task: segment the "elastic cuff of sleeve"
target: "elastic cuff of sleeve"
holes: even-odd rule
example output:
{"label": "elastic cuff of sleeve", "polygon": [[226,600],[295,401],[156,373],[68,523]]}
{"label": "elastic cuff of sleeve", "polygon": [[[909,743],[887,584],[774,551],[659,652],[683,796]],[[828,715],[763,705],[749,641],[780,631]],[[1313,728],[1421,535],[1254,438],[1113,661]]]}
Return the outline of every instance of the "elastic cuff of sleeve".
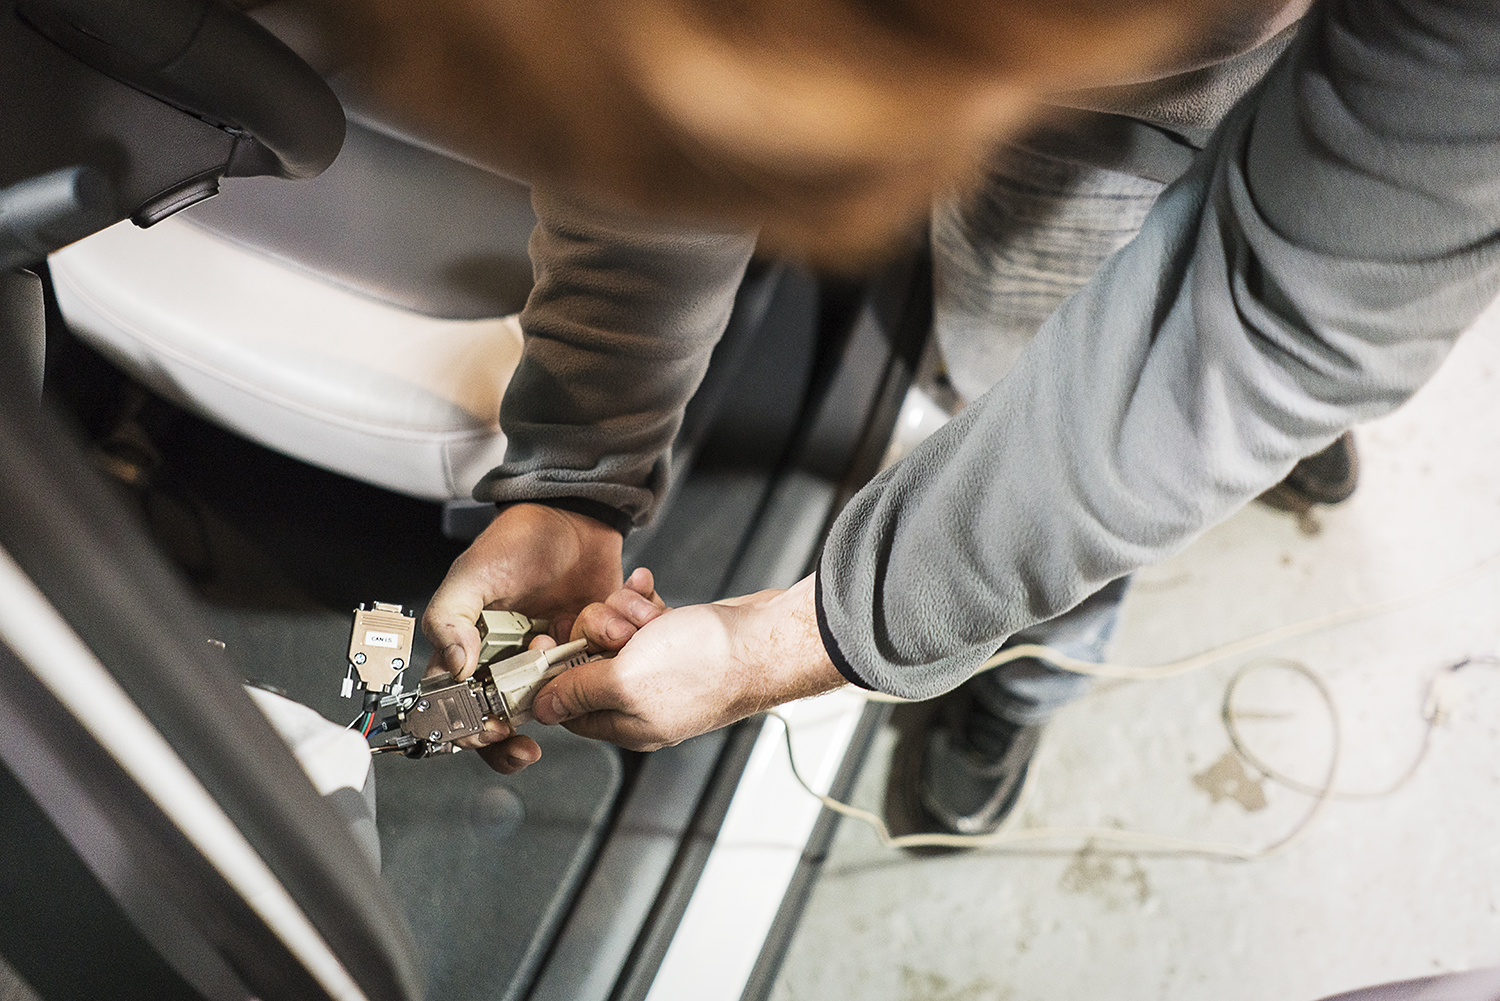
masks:
{"label": "elastic cuff of sleeve", "polygon": [[517,504],[527,503],[543,505],[581,515],[591,518],[617,531],[623,536],[628,536],[633,526],[631,517],[619,509],[599,501],[578,497],[547,497],[510,501],[497,503],[496,508],[501,511]]}
{"label": "elastic cuff of sleeve", "polygon": [[874,691],[874,687],[859,676],[843,655],[828,625],[824,607],[822,592],[822,578],[820,573],[814,581],[816,619],[822,643],[837,671],[849,682],[859,688]]}

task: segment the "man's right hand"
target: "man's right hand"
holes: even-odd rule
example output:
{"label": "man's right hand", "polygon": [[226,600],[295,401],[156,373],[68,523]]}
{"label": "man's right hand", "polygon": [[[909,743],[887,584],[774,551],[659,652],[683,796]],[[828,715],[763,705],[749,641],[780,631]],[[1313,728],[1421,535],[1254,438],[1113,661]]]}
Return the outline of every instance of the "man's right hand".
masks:
{"label": "man's right hand", "polygon": [[619,532],[590,517],[542,505],[525,503],[508,506],[453,564],[425,611],[421,628],[436,649],[428,668],[442,668],[462,680],[475,671],[481,641],[475,622],[486,607],[503,608],[533,617],[550,619],[552,635],[566,638],[579,611],[590,603],[604,601],[622,585],[621,553],[623,540]]}

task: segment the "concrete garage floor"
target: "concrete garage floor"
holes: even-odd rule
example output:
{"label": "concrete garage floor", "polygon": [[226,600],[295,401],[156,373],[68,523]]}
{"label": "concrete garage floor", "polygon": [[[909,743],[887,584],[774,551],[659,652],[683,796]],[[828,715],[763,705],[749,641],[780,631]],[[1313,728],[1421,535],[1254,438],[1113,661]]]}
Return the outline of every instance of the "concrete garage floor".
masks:
{"label": "concrete garage floor", "polygon": [[[1500,963],[1500,668],[1473,666],[1456,675],[1462,697],[1412,781],[1390,796],[1365,802],[1331,802],[1302,839],[1274,858],[1249,862],[1117,856],[1079,847],[1049,855],[977,852],[920,859],[882,849],[866,828],[845,819],[773,993],[776,1001],[1308,1001],[1371,983]],[[1351,501],[1302,520],[1254,504],[1171,560],[1138,575],[1111,659],[1158,664],[1262,630],[1339,609],[1416,593],[1500,553],[1500,310],[1492,309],[1418,396],[1398,413],[1358,430],[1362,484]],[[1046,734],[1019,820],[1023,826],[1111,826],[1261,846],[1289,831],[1310,804],[1307,796],[1252,778],[1233,790],[1219,782],[1229,744],[1218,716],[1223,689],[1243,657],[1166,681],[1099,684],[1089,697],[1062,712]],[[1424,688],[1433,671],[1468,656],[1500,653],[1500,565],[1457,589],[1399,612],[1282,644],[1268,653],[1300,660],[1326,679],[1345,727],[1341,790],[1379,790],[1401,773],[1420,747]],[[1239,699],[1245,736],[1272,764],[1316,783],[1328,761],[1329,727],[1312,688],[1296,677],[1269,671],[1247,681]],[[855,793],[858,804],[879,810],[894,736],[886,731]]]}

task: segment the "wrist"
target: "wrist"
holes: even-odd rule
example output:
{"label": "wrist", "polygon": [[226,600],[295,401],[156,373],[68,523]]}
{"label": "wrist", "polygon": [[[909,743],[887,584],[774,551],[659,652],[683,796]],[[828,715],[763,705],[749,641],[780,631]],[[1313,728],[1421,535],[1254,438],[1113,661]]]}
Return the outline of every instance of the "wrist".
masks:
{"label": "wrist", "polygon": [[500,513],[518,505],[535,505],[587,518],[618,533],[623,538],[628,535],[633,525],[631,517],[619,509],[599,501],[582,497],[565,496],[513,501],[496,502]]}
{"label": "wrist", "polygon": [[815,577],[811,575],[787,589],[761,592],[741,600],[746,606],[746,619],[738,631],[739,659],[745,664],[750,676],[758,679],[763,703],[757,710],[830,691],[848,683],[838,671],[823,644],[817,622],[815,603]]}

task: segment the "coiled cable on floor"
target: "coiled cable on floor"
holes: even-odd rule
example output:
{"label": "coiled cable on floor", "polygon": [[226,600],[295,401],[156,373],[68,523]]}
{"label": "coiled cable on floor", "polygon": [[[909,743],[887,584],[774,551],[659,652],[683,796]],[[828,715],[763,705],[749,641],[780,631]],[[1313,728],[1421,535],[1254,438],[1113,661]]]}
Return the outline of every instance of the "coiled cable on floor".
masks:
{"label": "coiled cable on floor", "polygon": [[1332,733],[1332,747],[1321,791],[1314,795],[1312,804],[1293,828],[1278,840],[1259,848],[1152,833],[1109,828],[1080,827],[1004,828],[989,834],[928,833],[892,835],[883,817],[815,791],[803,777],[794,758],[791,726],[784,716],[774,711],[767,713],[782,722],[791,770],[798,783],[828,809],[870,826],[883,846],[894,849],[917,848],[986,848],[1016,851],[1069,847],[1080,844],[1099,850],[1163,856],[1202,856],[1244,861],[1263,858],[1283,850],[1303,835],[1331,797],[1342,753],[1342,739],[1336,707],[1328,688],[1317,674],[1296,661],[1265,661],[1247,664],[1238,671],[1226,692],[1226,706],[1239,682],[1256,671],[1273,666],[1297,672],[1312,683],[1326,709]]}
{"label": "coiled cable on floor", "polygon": [[[1389,796],[1407,784],[1428,756],[1434,731],[1451,711],[1449,687],[1453,675],[1468,665],[1500,666],[1500,657],[1471,657],[1435,672],[1428,684],[1422,713],[1426,726],[1420,747],[1409,766],[1386,788],[1366,793],[1337,790],[1337,776],[1343,753],[1343,738],[1336,701],[1320,675],[1299,661],[1283,658],[1264,658],[1241,665],[1225,687],[1219,715],[1235,753],[1267,780],[1313,798],[1308,810],[1284,836],[1262,847],[1254,848],[1146,832],[1089,827],[1004,828],[989,834],[924,833],[893,836],[881,816],[816,791],[803,777],[795,762],[790,721],[776,711],[767,713],[782,723],[789,763],[796,781],[829,810],[868,825],[887,848],[989,848],[998,850],[1031,851],[1086,845],[1095,850],[1162,856],[1199,856],[1241,861],[1261,859],[1280,852],[1302,837],[1330,800],[1367,801]],[[1250,675],[1272,668],[1293,672],[1311,683],[1326,711],[1332,743],[1323,782],[1314,785],[1302,782],[1273,767],[1251,749],[1239,729],[1234,699],[1241,685]],[[1161,666],[1145,667],[1083,661],[1042,645],[1028,644],[1005,648],[983,664],[976,675],[1017,659],[1031,657],[1079,674],[1133,680],[1147,680],[1180,675],[1281,642],[1409,607],[1460,588],[1500,565],[1500,553],[1419,593],[1399,598],[1355,607],[1269,630]],[[866,693],[869,701],[903,703],[912,701],[878,693]]]}

